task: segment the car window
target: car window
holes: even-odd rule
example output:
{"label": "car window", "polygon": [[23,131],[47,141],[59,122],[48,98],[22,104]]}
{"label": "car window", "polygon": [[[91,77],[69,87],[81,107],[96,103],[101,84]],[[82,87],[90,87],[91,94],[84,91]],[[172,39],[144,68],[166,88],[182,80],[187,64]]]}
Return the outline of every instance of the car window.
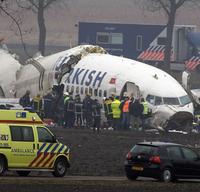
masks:
{"label": "car window", "polygon": [[184,156],[186,158],[184,159],[190,160],[194,160],[198,158],[198,155],[192,150],[188,148],[181,148]]}
{"label": "car window", "polygon": [[156,155],[158,151],[158,147],[156,147],[149,145],[135,145],[131,150],[132,153],[135,154],[147,154]]}
{"label": "car window", "polygon": [[168,154],[171,159],[183,159],[183,157],[181,153],[181,151],[179,147],[173,146],[175,147],[169,147],[167,148],[167,152]]}
{"label": "car window", "polygon": [[31,127],[27,126],[10,126],[11,135],[12,141],[34,141],[34,137],[32,127],[30,126]]}
{"label": "car window", "polygon": [[53,143],[54,141],[53,135],[46,129],[43,127],[37,127],[38,137],[39,142],[46,142]]}

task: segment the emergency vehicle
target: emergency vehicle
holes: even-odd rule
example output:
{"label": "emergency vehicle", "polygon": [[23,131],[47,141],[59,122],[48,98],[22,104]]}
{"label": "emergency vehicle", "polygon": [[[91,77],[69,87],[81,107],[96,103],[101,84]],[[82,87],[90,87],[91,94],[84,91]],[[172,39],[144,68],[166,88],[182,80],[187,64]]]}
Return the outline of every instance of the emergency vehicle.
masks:
{"label": "emergency vehicle", "polygon": [[63,177],[70,166],[69,159],[69,148],[65,145],[59,142],[53,134],[45,125],[36,113],[24,110],[0,110],[0,176],[7,170],[17,171],[18,175],[22,176],[26,176],[32,171],[51,171],[55,177]]}

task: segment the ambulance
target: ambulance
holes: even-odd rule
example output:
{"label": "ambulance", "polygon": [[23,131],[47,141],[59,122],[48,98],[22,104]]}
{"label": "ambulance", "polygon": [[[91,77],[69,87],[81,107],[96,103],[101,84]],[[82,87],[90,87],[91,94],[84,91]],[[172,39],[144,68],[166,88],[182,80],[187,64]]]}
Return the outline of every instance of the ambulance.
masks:
{"label": "ambulance", "polygon": [[0,110],[0,175],[2,175],[7,171],[13,170],[17,172],[19,176],[27,176],[32,171],[48,171],[52,172],[55,177],[63,177],[70,166],[69,157],[69,148],[65,145],[59,142],[53,134],[45,125],[36,113],[24,110]]}

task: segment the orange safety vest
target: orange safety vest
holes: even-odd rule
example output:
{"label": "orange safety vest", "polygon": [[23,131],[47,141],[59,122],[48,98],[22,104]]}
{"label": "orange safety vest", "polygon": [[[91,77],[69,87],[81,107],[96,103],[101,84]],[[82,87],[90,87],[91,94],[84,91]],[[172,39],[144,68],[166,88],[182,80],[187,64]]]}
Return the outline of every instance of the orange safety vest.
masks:
{"label": "orange safety vest", "polygon": [[125,112],[129,112],[129,99],[128,101],[124,101],[126,102],[124,103],[122,111]]}

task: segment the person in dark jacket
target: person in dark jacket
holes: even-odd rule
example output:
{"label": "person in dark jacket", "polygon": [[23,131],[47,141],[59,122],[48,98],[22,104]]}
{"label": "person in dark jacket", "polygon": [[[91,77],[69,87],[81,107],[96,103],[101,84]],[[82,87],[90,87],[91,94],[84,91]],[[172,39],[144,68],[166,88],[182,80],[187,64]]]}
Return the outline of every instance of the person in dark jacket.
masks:
{"label": "person in dark jacket", "polygon": [[83,126],[83,102],[81,100],[80,95],[76,95],[75,98],[75,123],[78,128],[81,128],[79,127]]}
{"label": "person in dark jacket", "polygon": [[65,127],[68,128],[73,128],[75,120],[75,102],[71,93],[70,92],[69,98],[66,102],[65,104],[65,108],[64,106],[66,114],[65,118],[68,118],[66,119],[65,120],[66,124]]}
{"label": "person in dark jacket", "polygon": [[52,108],[54,123],[55,121],[58,125],[59,126],[63,127],[64,123],[64,103],[63,88],[64,90],[63,84],[59,85],[54,85],[52,89],[53,97]]}
{"label": "person in dark jacket", "polygon": [[134,101],[131,105],[131,113],[133,116],[133,125],[136,130],[139,130],[139,127],[141,123],[141,121],[143,110],[144,109],[142,104],[140,103],[139,99],[135,99],[135,103]]}
{"label": "person in dark jacket", "polygon": [[31,107],[31,105],[30,92],[28,89],[25,94],[19,99],[19,103],[22,107],[26,108],[27,107]]}
{"label": "person in dark jacket", "polygon": [[92,109],[93,113],[93,117],[94,121],[93,128],[94,132],[97,128],[98,133],[99,132],[101,124],[101,110],[102,106],[96,98],[93,102],[93,106],[92,104],[93,110]]}
{"label": "person in dark jacket", "polygon": [[87,94],[83,101],[83,106],[84,116],[86,120],[86,126],[87,128],[91,128],[92,126],[92,110],[93,100],[91,98],[90,94]]}
{"label": "person in dark jacket", "polygon": [[47,94],[43,96],[43,106],[44,118],[50,119],[53,118],[52,112],[53,108],[52,110],[52,105],[53,97],[51,92],[47,93]]}

